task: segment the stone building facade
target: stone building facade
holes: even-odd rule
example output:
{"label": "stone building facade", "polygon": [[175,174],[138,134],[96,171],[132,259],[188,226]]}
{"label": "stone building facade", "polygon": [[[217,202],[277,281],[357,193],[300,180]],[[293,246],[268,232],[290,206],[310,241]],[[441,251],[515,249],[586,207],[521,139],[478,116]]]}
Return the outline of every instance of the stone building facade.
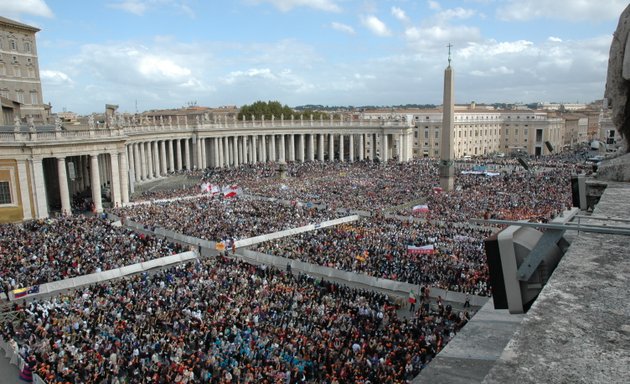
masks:
{"label": "stone building facade", "polygon": [[[14,124],[9,119],[17,116],[25,122],[28,116],[36,122],[46,122],[48,118],[50,107],[44,104],[43,99],[35,34],[40,30],[38,29],[0,16],[0,96],[2,100],[2,125]],[[11,102],[19,103],[19,108],[9,106]]]}

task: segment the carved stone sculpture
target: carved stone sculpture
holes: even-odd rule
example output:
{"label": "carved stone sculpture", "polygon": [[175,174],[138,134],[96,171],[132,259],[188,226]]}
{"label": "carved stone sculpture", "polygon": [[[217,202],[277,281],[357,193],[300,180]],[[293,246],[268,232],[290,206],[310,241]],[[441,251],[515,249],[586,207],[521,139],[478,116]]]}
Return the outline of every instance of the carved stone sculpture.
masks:
{"label": "carved stone sculpture", "polygon": [[614,34],[610,49],[605,96],[612,108],[612,122],[623,138],[625,142],[625,151],[629,149],[630,131],[630,42],[629,36],[630,32],[630,4],[622,13],[620,17],[618,26]]}

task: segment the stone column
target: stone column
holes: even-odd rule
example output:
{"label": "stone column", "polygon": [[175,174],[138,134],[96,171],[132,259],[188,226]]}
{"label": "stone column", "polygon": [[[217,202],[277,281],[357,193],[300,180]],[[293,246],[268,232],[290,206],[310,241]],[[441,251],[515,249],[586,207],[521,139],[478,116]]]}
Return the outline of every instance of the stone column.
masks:
{"label": "stone column", "polygon": [[233,151],[232,151],[234,159],[234,166],[237,167],[239,166],[239,153],[238,137],[234,135],[232,140],[233,142]]}
{"label": "stone column", "polygon": [[308,156],[308,160],[312,162],[315,158],[315,141],[314,136],[313,134],[309,134],[308,145],[308,150],[307,148]]}
{"label": "stone column", "polygon": [[284,162],[286,162],[285,145],[286,145],[285,140],[285,135],[283,134],[280,135],[280,140],[279,157],[279,161]]}
{"label": "stone column", "polygon": [[152,178],[153,180],[153,159],[154,161],[153,152],[153,148],[152,142],[147,142],[147,149],[146,147],[147,153],[147,179],[151,180]]}
{"label": "stone column", "polygon": [[259,162],[257,150],[258,149],[257,144],[257,137],[258,136],[254,135],[252,137],[252,155],[253,163],[255,164]]}
{"label": "stone column", "polygon": [[100,213],[103,211],[101,197],[101,188],[99,182],[100,178],[99,171],[99,164],[98,155],[90,155],[90,161],[91,185],[92,197],[96,213]]}
{"label": "stone column", "polygon": [[398,134],[398,147],[397,145],[398,161],[399,163],[403,161],[403,134]]}
{"label": "stone column", "polygon": [[329,156],[329,161],[332,162],[335,160],[334,147],[334,136],[331,132],[331,134],[329,134],[329,150],[328,148]]}
{"label": "stone column", "polygon": [[202,138],[200,139],[199,139],[201,147],[201,168],[204,169],[208,167],[207,155],[206,146],[206,138]]}
{"label": "stone column", "polygon": [[295,136],[294,134],[290,134],[289,137],[289,161],[295,162],[296,158],[295,153],[296,155],[295,148]]}
{"label": "stone column", "polygon": [[323,162],[324,160],[324,134],[319,134],[318,147],[318,160]]}
{"label": "stone column", "polygon": [[249,136],[243,136],[242,141],[242,149],[243,159],[243,163],[248,164],[252,163],[251,162],[251,158],[252,157],[248,156],[248,144]]}
{"label": "stone column", "polygon": [[122,202],[121,193],[120,167],[120,166],[117,152],[111,152],[110,155],[110,159],[112,176],[111,189],[112,203],[114,207],[120,207]]}
{"label": "stone column", "polygon": [[176,154],[177,170],[180,171],[183,169],[182,152],[181,144],[181,140],[179,139],[175,139],[176,150]]}
{"label": "stone column", "polygon": [[184,155],[185,159],[186,171],[191,170],[191,160],[190,145],[190,141],[187,137],[185,140],[184,138]]}
{"label": "stone column", "polygon": [[32,219],[31,202],[31,197],[28,190],[28,176],[27,171],[26,160],[18,160],[17,163],[18,174],[18,178],[20,186],[20,194],[22,206],[23,214],[23,219],[28,220]]}
{"label": "stone column", "polygon": [[216,137],[212,139],[213,143],[213,150],[214,148],[213,154],[214,162],[213,166],[216,167],[221,167],[221,166],[219,158],[220,153],[219,148],[219,138],[216,138]]}
{"label": "stone column", "polygon": [[449,64],[444,73],[444,83],[442,129],[441,136],[439,173],[440,173],[440,185],[443,190],[450,191],[454,189],[454,167],[453,163],[454,159],[454,86],[453,71],[450,65],[450,58]]}
{"label": "stone column", "polygon": [[267,136],[263,135],[261,137],[261,150],[262,162],[265,163],[267,162],[267,148],[266,137]]}
{"label": "stone column", "polygon": [[136,179],[136,175],[135,162],[134,157],[133,144],[131,144],[125,147],[128,152],[126,155],[129,160],[129,171],[128,169],[129,181],[128,181],[132,192],[133,192]]}
{"label": "stone column", "polygon": [[169,140],[168,142],[169,148],[168,146],[169,151],[168,156],[169,164],[169,168],[170,172],[174,172],[175,170],[175,160],[174,151],[173,140]]}
{"label": "stone column", "polygon": [[344,162],[344,135],[342,134],[340,134],[339,139],[339,160],[340,162]]}
{"label": "stone column", "polygon": [[141,158],[139,144],[134,142],[133,147],[133,151],[134,155],[133,156],[135,175],[135,181],[138,182],[142,180],[142,175]]}
{"label": "stone column", "polygon": [[161,174],[161,165],[158,141],[154,141],[153,144],[154,174],[155,178],[159,178]]}
{"label": "stone column", "polygon": [[118,153],[119,161],[120,175],[121,185],[120,183],[121,194],[121,201],[123,205],[129,202],[129,186],[128,181],[130,178],[128,174],[128,166],[127,155],[125,151]]}
{"label": "stone column", "polygon": [[229,156],[229,141],[227,136],[224,136],[223,139],[223,148],[224,162],[224,166],[226,167],[230,167],[231,164]]}
{"label": "stone column", "polygon": [[349,136],[349,158],[351,163],[355,161],[354,139],[354,135],[352,134],[351,134]]}
{"label": "stone column", "polygon": [[389,159],[388,154],[388,145],[389,147],[388,139],[388,135],[384,133],[381,136],[381,160],[383,164],[387,163],[388,159]]}
{"label": "stone column", "polygon": [[66,157],[57,157],[57,163],[59,184],[61,204],[61,210],[62,214],[70,215],[72,214],[68,182],[66,167]]}
{"label": "stone column", "polygon": [[[32,166],[34,178],[33,188],[35,196],[36,202],[36,212],[37,218],[47,218],[49,213],[48,210],[48,206],[45,183],[42,159],[32,159]],[[97,179],[95,183],[98,185],[99,180]]]}
{"label": "stone column", "polygon": [[166,144],[164,140],[160,140],[160,150],[161,170],[161,175],[166,175],[168,174],[167,167],[167,161]]}
{"label": "stone column", "polygon": [[276,161],[277,157],[276,144],[276,136],[272,134],[271,136],[270,134],[270,153],[269,160],[272,161]]}
{"label": "stone column", "polygon": [[305,139],[304,134],[300,134],[299,137],[298,152],[299,150],[299,161],[302,163],[306,162],[305,161]]}

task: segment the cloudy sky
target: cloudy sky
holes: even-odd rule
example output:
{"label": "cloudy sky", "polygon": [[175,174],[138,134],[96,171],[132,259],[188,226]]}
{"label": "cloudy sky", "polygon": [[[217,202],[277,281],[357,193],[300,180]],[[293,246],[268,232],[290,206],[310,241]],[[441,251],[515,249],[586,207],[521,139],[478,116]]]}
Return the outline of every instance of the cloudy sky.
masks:
{"label": "cloudy sky", "polygon": [[291,106],[308,104],[353,105],[441,104],[443,73],[448,57],[447,44],[452,44],[452,63],[456,78],[456,102],[589,102],[603,97],[610,40],[628,0],[211,0],[1,0],[0,15],[38,27],[37,44],[44,99],[53,104],[53,112],[67,110],[85,114],[103,110],[106,103],[118,104],[123,112],[182,107],[190,102],[212,107],[249,104],[258,100],[276,100]]}

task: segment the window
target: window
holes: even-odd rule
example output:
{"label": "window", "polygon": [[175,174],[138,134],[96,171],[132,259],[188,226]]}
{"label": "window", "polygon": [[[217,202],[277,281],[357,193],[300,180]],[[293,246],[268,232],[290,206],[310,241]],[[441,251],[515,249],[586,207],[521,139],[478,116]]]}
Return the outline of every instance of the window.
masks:
{"label": "window", "polygon": [[6,76],[6,67],[4,63],[0,63],[0,75],[5,76]]}
{"label": "window", "polygon": [[438,139],[439,137],[439,131],[436,130],[435,133],[435,139]]}
{"label": "window", "polygon": [[9,98],[9,90],[7,88],[3,88],[5,89],[0,90],[0,96],[5,98]]}
{"label": "window", "polygon": [[17,90],[16,93],[16,101],[22,104],[24,104],[24,94],[22,90]]}
{"label": "window", "polygon": [[429,135],[429,131],[427,130],[425,130],[424,133],[424,138],[427,139],[428,139]]}
{"label": "window", "polygon": [[0,205],[3,204],[12,204],[11,192],[9,182],[7,181],[0,181]]}
{"label": "window", "polygon": [[16,40],[12,39],[9,41],[10,47],[13,50],[17,50],[17,45]]}
{"label": "window", "polygon": [[14,66],[14,77],[21,77],[21,70],[19,66]]}
{"label": "window", "polygon": [[37,97],[37,92],[31,92],[30,97],[31,95],[31,103],[32,105],[36,105],[39,104],[38,95]]}
{"label": "window", "polygon": [[24,43],[24,48],[25,52],[30,53],[31,51],[31,43],[27,41],[27,42]]}

